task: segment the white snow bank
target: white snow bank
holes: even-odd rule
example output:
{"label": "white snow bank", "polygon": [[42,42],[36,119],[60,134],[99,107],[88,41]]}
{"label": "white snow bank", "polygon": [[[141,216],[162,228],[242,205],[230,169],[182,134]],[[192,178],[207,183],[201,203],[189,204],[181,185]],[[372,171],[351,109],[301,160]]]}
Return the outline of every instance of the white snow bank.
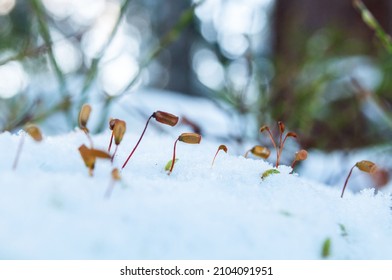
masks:
{"label": "white snow bank", "polygon": [[[94,177],[90,177],[78,151],[80,145],[89,143],[84,133],[78,130],[58,136],[46,136],[43,142],[37,144],[27,136],[16,171],[11,168],[21,136],[6,132],[0,135],[0,259],[317,259],[322,258],[322,247],[327,238],[332,242],[328,259],[392,259],[392,229],[391,196],[380,192],[376,196],[371,188],[355,195],[351,191],[358,185],[371,187],[371,183],[356,182],[357,176],[353,175],[343,199],[340,198],[341,183],[331,188],[316,182],[324,175],[320,161],[331,162],[311,152],[305,168],[308,179],[301,175],[290,175],[290,167],[280,166],[281,173],[261,179],[259,175],[273,166],[261,160],[247,159],[237,155],[245,152],[232,142],[218,143],[219,135],[232,135],[237,133],[231,119],[213,104],[205,100],[174,95],[161,91],[142,91],[124,98],[111,107],[110,116],[127,121],[127,132],[112,166],[109,161],[97,160]],[[110,200],[103,198],[111,180],[110,174],[113,167],[120,167],[137,141],[149,115],[156,110],[162,110],[194,120],[207,135],[198,146],[179,142],[177,146],[177,162],[170,177],[163,168],[172,156],[173,142],[181,132],[190,132],[190,126],[180,125],[173,128],[152,121],[138,149],[122,173],[122,181],[115,184]],[[106,150],[109,142],[110,132],[108,128],[103,134],[93,136],[95,147]],[[212,169],[211,162],[219,144],[227,144],[228,154],[220,152]],[[100,110],[94,103],[89,128],[97,124]],[[43,132],[57,123],[55,118],[42,126]]]}
{"label": "white snow bank", "polygon": [[[273,166],[261,160],[246,159],[232,155],[230,145],[228,154],[220,152],[212,169],[211,162],[219,143],[203,139],[200,145],[191,145],[179,142],[177,146],[177,155],[179,159],[170,177],[164,170],[164,166],[171,157],[173,144],[178,135],[176,129],[169,133],[155,130],[153,126],[148,129],[138,149],[122,173],[122,182],[116,184],[110,199],[105,199],[104,194],[110,182],[111,163],[101,160],[97,162],[94,178],[90,178],[77,149],[82,143],[89,145],[86,136],[79,130],[60,136],[46,137],[42,143],[36,143],[27,136],[17,170],[11,170],[20,136],[7,133],[0,134],[0,259],[317,259],[322,258],[322,245],[328,237],[331,241],[330,259],[392,259],[392,226],[391,197],[370,189],[354,195],[348,188],[343,199],[340,198],[340,188],[332,188],[289,174],[291,168],[280,166],[281,174],[271,175],[264,180],[260,178],[261,173]],[[136,142],[141,131],[129,126],[114,162],[114,167],[120,167]],[[109,131],[93,137],[95,147],[106,149],[110,135]]]}

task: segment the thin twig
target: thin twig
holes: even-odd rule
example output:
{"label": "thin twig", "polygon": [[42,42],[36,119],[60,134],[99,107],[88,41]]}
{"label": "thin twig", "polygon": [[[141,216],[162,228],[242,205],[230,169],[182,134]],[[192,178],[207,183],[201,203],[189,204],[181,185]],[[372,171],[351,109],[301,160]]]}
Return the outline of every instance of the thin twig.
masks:
{"label": "thin twig", "polygon": [[49,46],[52,46],[57,43],[68,40],[70,38],[77,38],[82,36],[83,32],[79,32],[79,33],[72,34],[68,36],[64,36],[63,38],[56,40],[50,42],[49,44],[45,43],[33,49],[26,49],[17,54],[11,56],[0,61],[0,66],[7,64],[8,62],[15,61],[19,61],[24,59],[27,58],[35,57],[45,53],[48,52]]}
{"label": "thin twig", "polygon": [[[202,0],[197,3],[193,4],[190,8],[186,9],[181,15],[177,23],[160,39],[158,44],[142,61],[139,66],[136,74],[132,80],[122,89],[120,93],[106,98],[104,108],[108,108],[111,102],[125,95],[139,80],[144,70],[154,58],[155,58],[167,47],[172,43],[176,41],[186,27],[192,22],[194,11],[200,5],[206,1]],[[103,127],[107,118],[108,110],[102,114],[102,121],[98,127],[98,131],[102,130]],[[98,60],[93,60],[93,64],[92,69],[98,71]],[[89,77],[91,83],[95,79],[95,75],[94,77]]]}
{"label": "thin twig", "polygon": [[354,7],[358,9],[358,10],[361,14],[362,18],[366,25],[374,31],[375,31],[376,35],[382,43],[387,51],[392,54],[392,39],[385,31],[379,23],[361,0],[354,0],[353,3]]}
{"label": "thin twig", "polygon": [[51,63],[53,67],[60,86],[60,93],[65,97],[69,95],[67,91],[66,82],[65,77],[58,64],[54,55],[52,47],[52,41],[48,27],[45,20],[45,15],[44,10],[40,1],[36,0],[32,0],[31,3],[38,20],[39,28],[42,37],[47,47],[48,56]]}
{"label": "thin twig", "polygon": [[100,61],[104,55],[108,47],[111,43],[117,33],[118,29],[127,9],[131,1],[132,0],[125,0],[121,7],[119,15],[112,31],[107,39],[105,43],[92,61],[91,65],[89,69],[86,74],[86,77],[84,81],[84,84],[80,93],[80,104],[84,104],[86,100],[86,94],[92,85],[97,75],[98,71],[98,66]]}

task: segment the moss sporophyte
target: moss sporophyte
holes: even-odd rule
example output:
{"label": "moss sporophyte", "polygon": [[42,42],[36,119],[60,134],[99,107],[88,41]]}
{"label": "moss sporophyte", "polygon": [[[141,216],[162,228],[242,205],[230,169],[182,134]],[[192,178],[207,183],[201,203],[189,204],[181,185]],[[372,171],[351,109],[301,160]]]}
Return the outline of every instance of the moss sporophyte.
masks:
{"label": "moss sporophyte", "polygon": [[343,198],[344,192],[346,188],[348,181],[352,173],[354,168],[356,167],[360,170],[366,173],[373,174],[375,174],[376,173],[378,169],[376,165],[372,162],[367,160],[363,160],[359,162],[358,162],[351,168],[347,177],[344,184],[341,194],[341,198]]}
{"label": "moss sporophyte", "polygon": [[266,159],[270,156],[270,150],[268,148],[261,146],[257,145],[253,147],[245,153],[244,157],[247,158],[249,153],[253,154],[253,155],[261,158]]}
{"label": "moss sporophyte", "polygon": [[140,137],[133,149],[126,160],[122,166],[122,169],[124,169],[130,159],[136,150],[142,139],[144,135],[150,121],[153,117],[157,122],[167,125],[171,126],[175,126],[178,122],[179,118],[176,116],[172,114],[166,112],[160,111],[156,111],[149,117],[144,128]]}
{"label": "moss sporophyte", "polygon": [[113,140],[114,139],[116,147],[114,152],[112,156],[112,163],[117,151],[118,147],[120,144],[126,131],[126,122],[118,119],[111,119],[109,122],[109,127],[112,132],[108,149],[108,152],[110,152]]}
{"label": "moss sporophyte", "polygon": [[267,132],[270,139],[276,151],[276,162],[275,167],[279,166],[281,156],[284,145],[287,139],[287,138],[291,137],[293,138],[297,138],[297,134],[293,132],[287,132],[283,139],[283,135],[285,131],[285,126],[283,122],[279,120],[278,124],[279,132],[279,141],[278,146],[274,140],[271,131],[269,127],[265,125],[260,128],[261,133],[265,131]]}
{"label": "moss sporophyte", "polygon": [[89,129],[87,127],[88,120],[89,120],[92,109],[92,107],[88,104],[84,104],[81,109],[79,113],[78,121],[79,127],[86,135],[90,143],[90,147],[93,148],[93,142],[91,137],[89,133]]}
{"label": "moss sporophyte", "polygon": [[221,152],[221,150],[224,151],[226,154],[228,150],[226,146],[224,145],[220,145],[217,150],[213,159],[211,166],[211,168],[213,167],[215,160],[220,150]]}
{"label": "moss sporophyte", "polygon": [[294,171],[294,168],[297,162],[302,161],[307,159],[308,154],[306,150],[303,149],[297,152],[293,161],[291,165],[292,170],[291,173],[295,172]]}
{"label": "moss sporophyte", "polygon": [[79,148],[79,152],[85,164],[89,171],[89,175],[93,177],[93,173],[95,166],[96,160],[97,158],[106,159],[111,159],[111,155],[108,153],[104,151],[86,147],[85,145],[81,145]]}
{"label": "moss sporophyte", "polygon": [[196,133],[183,133],[175,140],[173,150],[173,156],[171,162],[171,166],[169,170],[168,175],[170,175],[174,167],[176,160],[176,146],[178,141],[183,142],[189,144],[199,144],[201,140],[201,135],[200,135]]}

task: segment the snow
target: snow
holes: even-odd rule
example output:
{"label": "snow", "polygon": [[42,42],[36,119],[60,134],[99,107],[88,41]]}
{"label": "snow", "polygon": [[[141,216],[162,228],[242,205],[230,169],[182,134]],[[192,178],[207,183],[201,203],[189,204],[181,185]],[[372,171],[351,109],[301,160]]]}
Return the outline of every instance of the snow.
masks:
{"label": "snow", "polygon": [[[172,128],[152,121],[139,147],[121,174],[123,179],[116,183],[109,199],[104,197],[111,180],[112,167],[120,167],[135,144],[147,119],[128,112],[140,106],[147,115],[156,110],[165,110],[177,115],[186,115],[204,124],[203,130],[217,133],[230,132],[230,126],[222,113],[213,105],[204,100],[167,95],[158,91],[128,96],[112,108],[112,116],[127,120],[127,131],[112,165],[110,161],[98,159],[93,178],[89,174],[77,150],[80,145],[89,143],[83,132],[78,129],[62,135],[45,136],[43,142],[37,143],[26,136],[17,170],[11,168],[22,133],[14,134],[7,132],[0,134],[0,259],[322,259],[322,246],[328,237],[331,241],[331,252],[328,259],[392,259],[392,203],[390,193],[379,191],[376,195],[372,186],[358,193],[353,193],[354,186],[350,183],[342,200],[340,194],[342,185],[328,186],[300,174],[290,174],[291,168],[283,165],[279,166],[280,174],[273,174],[262,180],[261,173],[274,167],[264,160],[245,158],[237,154],[233,143],[220,143],[213,137],[204,137],[199,145],[192,145],[181,142],[177,143],[177,161],[171,176],[163,168],[171,158],[174,141],[183,132],[190,132],[189,127],[182,125]],[[111,132],[107,130],[101,134],[92,136],[95,148],[107,149]],[[211,163],[219,144],[227,144],[228,154],[220,151],[212,168]]]}

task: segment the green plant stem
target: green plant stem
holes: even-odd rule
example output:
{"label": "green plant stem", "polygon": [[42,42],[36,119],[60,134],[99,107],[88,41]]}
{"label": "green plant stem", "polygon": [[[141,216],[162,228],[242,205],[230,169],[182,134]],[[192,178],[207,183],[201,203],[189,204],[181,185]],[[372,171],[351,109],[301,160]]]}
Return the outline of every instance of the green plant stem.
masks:
{"label": "green plant stem", "polygon": [[174,142],[173,155],[172,162],[168,175],[170,175],[174,167],[176,155],[176,147],[177,143],[179,140],[179,138],[176,138],[178,139]]}
{"label": "green plant stem", "polygon": [[60,86],[60,92],[64,97],[68,96],[65,77],[60,68],[56,60],[53,52],[51,36],[45,19],[45,15],[43,7],[39,0],[32,0],[31,3],[38,20],[39,30],[47,48],[48,56],[51,63],[55,72],[56,76]]}
{"label": "green plant stem", "polygon": [[35,110],[26,110],[26,113],[21,117],[17,120],[10,123],[3,128],[4,131],[11,131],[15,129],[16,128],[21,126],[27,122],[32,122],[37,123],[56,113],[60,111],[67,111],[70,107],[70,101],[69,97],[63,99],[59,102],[50,107],[45,111],[40,113],[33,114]]}
{"label": "green plant stem", "polygon": [[373,105],[377,111],[377,112],[382,118],[385,123],[391,128],[392,128],[392,115],[390,111],[382,105],[381,101],[375,93],[368,90],[363,87],[358,80],[353,78],[351,81],[352,84],[361,96],[365,97],[365,99]]}
{"label": "green plant stem", "polygon": [[366,25],[374,31],[375,31],[376,35],[382,43],[387,51],[392,54],[392,40],[390,36],[386,33],[379,23],[361,0],[354,0],[353,3],[354,7],[358,9],[358,10],[361,14],[362,18]]}
{"label": "green plant stem", "polygon": [[115,36],[117,33],[118,29],[128,7],[132,0],[125,0],[120,9],[120,13],[114,26],[113,29],[105,43],[96,57],[97,57],[100,59],[101,59],[106,51],[106,50],[113,40]]}
{"label": "green plant stem", "polygon": [[47,52],[49,48],[49,46],[53,46],[56,43],[61,42],[73,37],[80,38],[83,34],[83,32],[79,32],[81,33],[76,33],[69,36],[65,36],[61,39],[50,42],[49,44],[45,43],[33,49],[29,49],[25,48],[25,50],[20,52],[5,59],[0,61],[0,66],[1,66],[8,63],[9,62],[19,60],[24,60],[22,59],[38,56]]}
{"label": "green plant stem", "polygon": [[[45,44],[32,52],[31,55],[39,54],[46,51],[55,70],[56,74],[61,86],[61,91],[66,99],[63,100],[55,104],[45,111],[39,114],[33,115],[29,112],[23,119],[27,119],[30,121],[38,122],[60,111],[69,111],[71,104],[69,94],[67,97],[65,78],[58,65],[54,56],[52,48],[53,43],[50,38],[48,28],[44,19],[43,7],[39,0],[32,0],[32,5],[37,15],[40,28]],[[194,4],[188,9],[184,11],[179,20],[170,31],[163,36],[158,44],[142,62],[136,75],[128,85],[118,95],[108,97],[105,105],[110,105],[110,102],[124,95],[139,79],[142,72],[154,58],[160,54],[162,50],[177,39],[186,26],[192,22],[193,14],[194,10],[205,1],[204,0]],[[121,20],[131,0],[126,0],[122,6],[121,9],[120,15],[110,36],[109,37],[107,42],[99,53],[100,56],[92,60],[92,65],[87,73],[81,93],[81,102],[83,102],[83,97],[91,86],[98,72],[98,64],[106,49],[113,39],[118,29]],[[6,63],[12,60],[24,58],[26,56],[30,56],[30,53],[26,54],[21,54],[1,62],[0,63]],[[23,124],[23,122],[18,122],[4,127],[4,130],[11,130]],[[101,130],[103,126],[102,123],[98,126],[98,130]],[[107,113],[101,119],[106,120]]]}
{"label": "green plant stem", "polygon": [[329,257],[331,253],[331,240],[332,239],[328,238],[323,242],[322,249],[322,250],[321,254],[324,259]]}
{"label": "green plant stem", "polygon": [[32,57],[47,52],[48,48],[49,47],[45,44],[42,46],[40,46],[33,50],[29,51],[23,51],[15,55],[9,57],[1,61],[0,62],[0,66],[7,64],[9,62],[14,61],[21,60],[27,57]]}
{"label": "green plant stem", "polygon": [[152,114],[148,119],[145,126],[143,131],[140,137],[135,146],[128,157],[124,163],[122,167],[123,170],[127,164],[129,160],[132,156],[135,151],[140,143],[144,135],[150,121],[153,116]]}
{"label": "green plant stem", "polygon": [[98,66],[100,61],[104,55],[108,47],[112,42],[114,38],[117,33],[118,29],[128,7],[131,1],[132,0],[125,0],[120,9],[120,13],[114,26],[112,31],[107,39],[105,43],[98,53],[93,59],[90,67],[86,74],[86,77],[82,89],[80,93],[80,105],[84,104],[86,100],[86,94],[92,85],[95,80],[98,73]]}
{"label": "green plant stem", "polygon": [[[106,99],[106,106],[103,107],[108,107],[112,101],[116,100],[124,95],[138,82],[143,71],[149,64],[152,60],[158,56],[165,48],[176,40],[187,26],[192,22],[194,11],[198,6],[202,4],[205,0],[199,2],[194,4],[189,8],[182,13],[177,23],[160,39],[158,44],[141,62],[136,74],[128,84],[123,88],[119,94],[111,96]],[[92,69],[88,75],[89,83],[85,82],[85,86],[90,87],[98,71],[98,66],[99,58],[93,61],[93,65]],[[98,127],[98,131],[102,130],[105,125],[102,121]],[[106,120],[106,113],[102,115],[102,120]],[[91,71],[96,71],[96,73]]]}
{"label": "green plant stem", "polygon": [[[31,3],[33,9],[37,17],[40,33],[47,47],[47,51],[50,62],[54,70],[54,72],[59,84],[59,91],[63,99],[67,99],[69,102],[70,95],[67,88],[66,79],[64,74],[60,68],[58,64],[54,55],[52,46],[53,46],[48,26],[45,19],[45,13],[41,1],[37,0],[32,0]],[[73,120],[72,113],[70,110],[70,106],[62,108],[67,115],[67,120],[70,125],[73,125]]]}
{"label": "green plant stem", "polygon": [[345,181],[343,189],[342,188],[341,198],[343,198],[344,192],[347,185],[349,179],[351,175],[353,170],[356,166],[355,164],[350,170],[350,171]]}
{"label": "green plant stem", "polygon": [[95,129],[95,132],[101,132],[107,128],[107,121],[109,118],[109,114],[113,98],[113,96],[109,96],[107,95],[103,101],[102,108],[100,112],[100,119],[98,124]]}

